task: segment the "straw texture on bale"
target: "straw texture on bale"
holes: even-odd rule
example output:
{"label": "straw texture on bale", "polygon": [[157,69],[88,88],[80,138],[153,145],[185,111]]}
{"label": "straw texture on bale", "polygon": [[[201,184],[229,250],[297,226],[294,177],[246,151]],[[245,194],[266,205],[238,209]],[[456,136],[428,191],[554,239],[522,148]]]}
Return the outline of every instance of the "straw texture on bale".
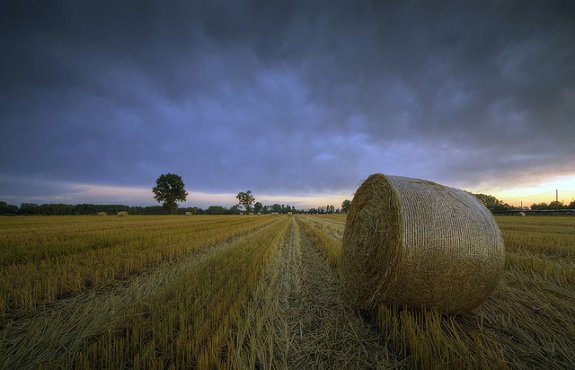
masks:
{"label": "straw texture on bale", "polygon": [[378,304],[403,305],[413,308],[433,307],[445,313],[456,314],[474,308],[486,300],[496,287],[504,267],[504,253],[503,240],[497,224],[489,211],[476,197],[461,190],[418,179],[373,174],[358,189],[350,206],[344,233],[341,266],[341,274],[349,296],[358,307],[371,308]]}

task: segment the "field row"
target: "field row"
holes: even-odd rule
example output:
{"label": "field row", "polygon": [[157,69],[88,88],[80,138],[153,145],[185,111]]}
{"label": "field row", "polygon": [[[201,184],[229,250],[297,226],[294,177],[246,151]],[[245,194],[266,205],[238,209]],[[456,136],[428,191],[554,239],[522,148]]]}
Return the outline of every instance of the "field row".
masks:
{"label": "field row", "polygon": [[[28,232],[5,230],[0,247],[4,265],[0,265],[0,313],[12,309],[31,309],[46,302],[76,294],[86,289],[95,289],[146,271],[163,263],[172,263],[198,250],[250,232],[274,221],[273,217],[200,217],[163,219],[159,218],[145,218],[139,222],[115,218],[103,221],[97,218],[82,217],[54,218],[54,231],[43,234],[44,218],[24,218],[25,222],[40,222],[39,230],[34,230],[35,224],[27,224]],[[22,230],[22,225],[16,224],[16,230]],[[78,218],[84,222],[77,222]]]}
{"label": "field row", "polygon": [[[84,291],[73,297],[59,300],[36,314],[17,318],[3,327],[3,341],[0,355],[5,361],[3,368],[96,368],[160,368],[197,366],[201,368],[214,367],[239,367],[232,363],[233,350],[229,335],[268,261],[283,244],[291,220],[286,217],[270,217],[264,222],[256,221],[249,230],[244,228],[241,235],[208,249],[204,248],[188,256],[181,256],[177,262],[163,265],[126,281],[125,286],[117,286],[98,291]],[[228,226],[224,226],[217,234],[223,233]]]}

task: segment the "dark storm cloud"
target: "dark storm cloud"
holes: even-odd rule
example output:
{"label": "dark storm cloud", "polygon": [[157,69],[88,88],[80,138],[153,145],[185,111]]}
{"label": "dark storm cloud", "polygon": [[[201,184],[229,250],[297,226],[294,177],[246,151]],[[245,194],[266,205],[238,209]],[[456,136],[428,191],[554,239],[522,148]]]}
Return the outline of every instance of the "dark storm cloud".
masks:
{"label": "dark storm cloud", "polygon": [[571,2],[417,2],[276,2],[238,1],[221,2],[53,1],[13,1],[0,5],[0,127],[0,196],[17,194],[15,179],[41,187],[54,181],[148,187],[161,172],[179,172],[191,188],[206,192],[232,192],[247,188],[268,193],[349,192],[372,171],[428,178],[460,186],[474,187],[482,183],[508,183],[535,175],[573,173],[575,125],[575,10]]}

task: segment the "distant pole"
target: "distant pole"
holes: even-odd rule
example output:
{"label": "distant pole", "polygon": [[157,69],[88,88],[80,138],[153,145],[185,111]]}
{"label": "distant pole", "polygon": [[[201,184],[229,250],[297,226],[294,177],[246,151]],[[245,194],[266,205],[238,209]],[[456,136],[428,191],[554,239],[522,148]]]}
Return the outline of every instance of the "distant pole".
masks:
{"label": "distant pole", "polygon": [[556,216],[558,216],[558,204],[559,206],[558,199],[558,189],[556,189]]}
{"label": "distant pole", "polygon": [[521,211],[523,211],[523,207],[522,202],[521,200]]}

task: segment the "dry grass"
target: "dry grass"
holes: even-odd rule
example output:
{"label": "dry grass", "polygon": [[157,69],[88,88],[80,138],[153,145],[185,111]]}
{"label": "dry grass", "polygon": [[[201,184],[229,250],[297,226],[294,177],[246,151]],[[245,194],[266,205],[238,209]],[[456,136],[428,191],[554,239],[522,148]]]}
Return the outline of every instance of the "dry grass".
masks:
{"label": "dry grass", "polygon": [[[432,310],[412,310],[401,307],[380,305],[360,315],[344,297],[337,272],[344,216],[300,217],[125,217],[104,217],[32,217],[0,218],[2,268],[30,264],[39,266],[50,261],[71,262],[74,255],[93,255],[90,266],[98,270],[117,244],[131,245],[130,238],[148,244],[143,253],[198,244],[172,258],[168,258],[127,277],[119,275],[98,286],[84,287],[65,298],[41,300],[28,307],[14,307],[0,314],[0,369],[63,368],[354,368],[534,368],[575,369],[575,285],[574,281],[575,217],[498,217],[506,244],[512,245],[507,254],[503,281],[488,300],[470,312],[457,316],[447,316]],[[117,255],[120,260],[139,248],[135,242],[133,249]],[[103,247],[97,240],[113,242]]]}
{"label": "dry grass", "polygon": [[[75,343],[75,348],[60,348],[57,354],[53,354],[40,365],[44,368],[60,367],[80,369],[99,368],[187,368],[194,366],[201,368],[224,368],[231,365],[234,345],[230,332],[255,287],[264,268],[283,243],[288,221],[276,219],[274,223],[233,242],[223,248],[216,248],[198,260],[190,259],[187,264],[148,292],[128,304],[118,306],[114,316],[122,319],[92,335],[85,335],[80,342]],[[25,367],[26,363],[18,365]]]}
{"label": "dry grass", "polygon": [[308,239],[311,239],[311,242],[318,247],[322,254],[326,257],[329,264],[335,269],[339,269],[341,250],[341,244],[336,237],[325,232],[325,230],[331,230],[326,227],[320,228],[313,217],[300,217],[300,224]]}
{"label": "dry grass", "polygon": [[148,270],[164,262],[175,261],[199,249],[243,234],[271,222],[273,218],[247,218],[243,219],[228,217],[202,218],[142,218],[134,217],[127,219],[109,218],[104,222],[102,217],[59,217],[47,218],[21,217],[2,220],[0,238],[0,312],[17,309],[32,309],[39,305],[70,296],[87,289],[94,289]]}
{"label": "dry grass", "polygon": [[270,264],[266,273],[245,312],[237,330],[238,352],[241,361],[237,367],[242,369],[265,368],[299,369],[316,368],[342,369],[355,368],[389,368],[393,362],[379,335],[371,330],[369,325],[343,296],[340,282],[327,262],[324,248],[316,243],[314,232],[301,220],[299,216],[296,221],[292,222],[292,227],[286,244],[274,263]]}
{"label": "dry grass", "polygon": [[507,253],[504,277],[494,294],[484,303],[470,312],[459,316],[446,316],[434,310],[411,310],[403,307],[380,305],[374,310],[366,313],[369,320],[376,324],[387,338],[389,349],[406,368],[517,368],[521,369],[542,368],[565,369],[575,368],[575,284],[572,277],[575,272],[575,260],[571,251],[575,250],[575,217],[527,217],[521,218],[497,217],[506,245],[511,244],[511,251]]}

